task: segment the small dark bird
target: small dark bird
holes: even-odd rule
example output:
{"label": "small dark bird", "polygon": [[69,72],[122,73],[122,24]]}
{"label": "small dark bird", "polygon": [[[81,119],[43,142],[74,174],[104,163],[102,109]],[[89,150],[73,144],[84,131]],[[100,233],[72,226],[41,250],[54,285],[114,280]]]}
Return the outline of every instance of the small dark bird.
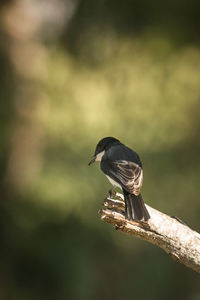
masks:
{"label": "small dark bird", "polygon": [[89,165],[97,161],[100,161],[100,166],[102,171],[104,172],[108,179],[114,187],[118,187],[122,189],[124,195],[125,207],[125,216],[128,220],[141,221],[148,221],[150,216],[146,208],[141,195],[140,191],[142,186],[143,180],[143,175],[142,164],[139,157],[137,153],[127,147],[115,138],[111,137],[107,137],[100,140],[96,146],[95,153],[92,159],[89,163]]}

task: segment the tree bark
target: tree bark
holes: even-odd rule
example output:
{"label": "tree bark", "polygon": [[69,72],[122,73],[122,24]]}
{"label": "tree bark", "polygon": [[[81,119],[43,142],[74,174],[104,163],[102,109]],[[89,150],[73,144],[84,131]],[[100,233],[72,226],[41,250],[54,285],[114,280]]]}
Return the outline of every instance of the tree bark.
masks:
{"label": "tree bark", "polygon": [[146,205],[151,217],[147,222],[135,222],[124,219],[124,203],[122,194],[117,193],[114,199],[109,197],[104,200],[104,208],[100,210],[101,219],[106,222],[115,226],[115,229],[125,232],[145,240],[159,247],[169,254],[172,258],[197,272],[200,272],[200,234],[194,231],[181,221],[167,215],[147,205]]}

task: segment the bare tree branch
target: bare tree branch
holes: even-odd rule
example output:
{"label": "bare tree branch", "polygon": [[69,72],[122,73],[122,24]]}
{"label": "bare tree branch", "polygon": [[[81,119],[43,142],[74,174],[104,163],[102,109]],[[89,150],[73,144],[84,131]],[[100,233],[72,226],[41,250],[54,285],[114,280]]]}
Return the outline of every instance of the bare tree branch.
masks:
{"label": "bare tree branch", "polygon": [[106,222],[114,225],[116,229],[141,238],[152,243],[153,244],[159,246],[173,258],[193,270],[200,273],[200,234],[192,230],[188,226],[165,214],[147,205],[146,205],[151,217],[148,222],[139,222],[141,223],[126,220],[123,213],[124,209],[123,195],[118,193],[117,192],[115,199],[107,197],[104,201],[104,206],[107,207],[100,210],[101,219]]}

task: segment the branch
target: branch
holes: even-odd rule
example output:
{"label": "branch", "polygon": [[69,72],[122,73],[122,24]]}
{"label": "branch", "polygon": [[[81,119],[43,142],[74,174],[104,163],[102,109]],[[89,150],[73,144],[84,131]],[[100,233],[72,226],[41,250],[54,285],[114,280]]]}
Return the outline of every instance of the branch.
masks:
{"label": "branch", "polygon": [[147,222],[135,222],[124,219],[124,209],[123,194],[116,193],[115,199],[107,197],[104,201],[105,208],[100,210],[101,219],[106,222],[115,226],[115,229],[125,232],[145,240],[161,248],[177,261],[194,270],[195,271],[200,273],[200,234],[192,230],[185,224],[183,224],[177,220],[147,205],[146,205],[151,217]]}

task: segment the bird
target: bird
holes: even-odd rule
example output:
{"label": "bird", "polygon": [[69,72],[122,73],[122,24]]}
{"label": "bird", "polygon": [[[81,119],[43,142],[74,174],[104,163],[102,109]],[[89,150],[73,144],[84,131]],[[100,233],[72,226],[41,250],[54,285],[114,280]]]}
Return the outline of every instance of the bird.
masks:
{"label": "bird", "polygon": [[143,170],[141,161],[139,155],[134,151],[120,142],[119,140],[113,137],[105,137],[100,140],[97,144],[94,154],[88,165],[90,165],[96,162],[100,162],[100,167],[103,172],[106,176],[114,188],[119,187],[123,191],[125,206],[125,218],[132,221],[142,221],[147,222],[150,218],[149,213],[143,201],[141,194],[141,189],[143,182]]}

